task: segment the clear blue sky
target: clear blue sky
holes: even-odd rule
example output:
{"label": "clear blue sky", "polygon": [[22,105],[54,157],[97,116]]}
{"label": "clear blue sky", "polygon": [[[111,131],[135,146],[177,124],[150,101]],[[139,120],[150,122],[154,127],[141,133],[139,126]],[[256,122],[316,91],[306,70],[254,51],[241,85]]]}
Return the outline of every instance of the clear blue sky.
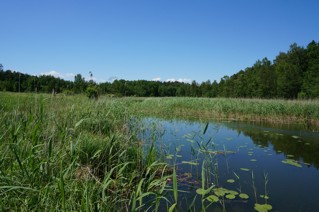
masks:
{"label": "clear blue sky", "polygon": [[266,57],[272,61],[280,51],[287,51],[293,42],[305,47],[312,40],[319,41],[319,0],[313,0],[209,0],[75,0],[0,0],[0,62],[5,68],[35,75],[50,73],[72,80],[74,74],[80,73],[87,78],[90,70],[98,82],[107,81],[112,78],[131,80],[143,79],[150,80],[158,78],[164,81],[168,79],[195,80],[199,82],[209,80],[215,80],[219,81],[222,76],[234,74],[240,70],[252,65],[259,59]]}

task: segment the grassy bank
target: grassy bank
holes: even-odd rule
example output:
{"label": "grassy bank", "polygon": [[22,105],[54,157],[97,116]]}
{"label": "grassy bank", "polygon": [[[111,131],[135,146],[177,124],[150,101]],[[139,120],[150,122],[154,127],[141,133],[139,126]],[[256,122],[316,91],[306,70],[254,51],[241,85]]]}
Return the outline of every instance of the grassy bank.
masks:
{"label": "grassy bank", "polygon": [[172,118],[183,118],[209,120],[233,120],[244,121],[267,122],[277,124],[299,124],[311,129],[318,130],[319,128],[319,100],[273,100],[251,99],[247,99],[215,98],[211,99],[207,98],[147,98],[145,99],[139,99],[132,108],[134,113],[149,116],[158,116]]}
{"label": "grassy bank", "polygon": [[136,132],[133,127],[128,127],[128,122],[130,115],[127,109],[126,102],[120,99],[104,99],[99,101],[89,100],[83,96],[56,96],[36,94],[23,94],[1,93],[0,98],[0,210],[28,211],[32,210],[47,211],[57,210],[72,211],[91,211],[95,210],[108,211],[120,210],[118,211],[133,210],[143,205],[143,196],[155,196],[159,200],[166,184],[165,170],[167,166],[156,161],[156,155],[155,151],[144,152],[136,136]]}
{"label": "grassy bank", "polygon": [[[167,208],[174,205],[174,201],[169,202],[165,197],[165,193],[172,189],[177,189],[176,178],[168,169],[167,165],[158,160],[157,152],[152,143],[145,145],[151,147],[145,152],[144,145],[137,137],[138,130],[133,120],[139,121],[139,117],[148,116],[159,116],[173,118],[226,119],[230,119],[254,121],[264,121],[290,123],[298,122],[318,128],[319,112],[319,101],[254,100],[240,99],[171,98],[117,98],[101,97],[98,101],[88,99],[84,96],[75,96],[31,94],[0,93],[0,210],[31,210],[50,211],[54,210],[75,211],[91,211],[95,210],[110,211],[116,210],[123,211],[146,210],[149,205],[154,209],[159,206],[160,199],[167,203]],[[167,178],[173,179],[173,185],[167,185]],[[152,201],[147,203],[143,200]]]}

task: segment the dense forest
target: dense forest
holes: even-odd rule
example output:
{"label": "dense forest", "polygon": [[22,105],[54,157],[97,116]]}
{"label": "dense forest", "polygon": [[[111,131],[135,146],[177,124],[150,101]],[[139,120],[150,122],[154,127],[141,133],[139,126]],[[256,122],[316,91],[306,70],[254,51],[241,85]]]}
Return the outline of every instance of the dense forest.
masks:
{"label": "dense forest", "polygon": [[281,52],[278,54],[273,62],[265,58],[256,61],[254,65],[238,72],[231,76],[224,76],[219,82],[207,80],[206,82],[198,83],[194,80],[191,84],[178,82],[166,82],[139,80],[135,81],[120,80],[116,80],[111,83],[107,82],[97,84],[92,80],[86,81],[81,74],[77,74],[72,82],[46,75],[34,76],[8,70],[4,70],[0,63],[0,91],[23,92],[52,92],[70,94],[97,92],[99,94],[107,94],[119,96],[136,96],[147,97],[152,96],[156,97],[173,96],[208,97],[232,97],[255,98],[284,98],[288,99],[305,98],[319,98],[319,42],[312,41],[305,48],[293,43],[287,53]]}

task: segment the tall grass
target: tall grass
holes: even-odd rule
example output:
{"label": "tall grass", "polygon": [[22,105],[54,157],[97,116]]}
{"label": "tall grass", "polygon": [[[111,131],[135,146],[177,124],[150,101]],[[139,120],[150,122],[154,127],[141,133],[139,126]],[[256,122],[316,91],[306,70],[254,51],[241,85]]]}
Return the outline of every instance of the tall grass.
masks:
{"label": "tall grass", "polygon": [[260,99],[245,99],[223,98],[215,98],[211,99],[207,98],[144,98],[146,99],[141,99],[132,106],[133,111],[137,114],[157,116],[173,118],[183,118],[209,120],[215,119],[224,120],[256,121],[261,122],[268,122],[280,124],[301,124],[313,129],[318,130],[319,128],[319,100],[288,100],[272,99],[268,100]]}
{"label": "tall grass", "polygon": [[[291,123],[296,122],[318,128],[319,114],[319,101],[300,101],[241,99],[170,98],[121,98],[101,98],[97,101],[88,99],[83,96],[76,96],[0,93],[0,210],[47,211],[57,210],[70,211],[132,211],[159,210],[165,201],[168,210],[177,210],[182,201],[179,197],[177,170],[161,162],[162,154],[165,150],[154,143],[159,139],[155,129],[148,144],[138,140],[140,131],[139,116],[152,115],[174,117],[210,119],[228,119],[264,121]],[[218,187],[218,165],[208,153],[204,158],[201,175],[202,183],[201,189],[202,210],[206,210],[207,194],[213,188],[212,181]],[[211,140],[204,142],[201,138],[201,142],[195,141],[202,153],[207,153]],[[173,199],[169,199],[166,194],[173,191]],[[203,135],[207,131],[208,124],[203,129]],[[168,185],[168,179],[172,179],[172,185]],[[267,191],[265,186],[265,196]]]}
{"label": "tall grass", "polygon": [[69,97],[32,94],[22,94],[0,93],[0,210],[18,210],[28,211],[32,210],[45,211],[59,210],[68,211],[94,211],[98,210],[107,211],[119,210],[126,211],[144,209],[149,206],[142,201],[146,198],[151,199],[161,199],[166,187],[166,164],[157,161],[153,151],[148,153],[141,150],[141,146],[134,130],[127,125],[131,115],[128,111],[128,102],[117,99],[101,99],[97,101],[91,100],[81,96],[73,96]]}

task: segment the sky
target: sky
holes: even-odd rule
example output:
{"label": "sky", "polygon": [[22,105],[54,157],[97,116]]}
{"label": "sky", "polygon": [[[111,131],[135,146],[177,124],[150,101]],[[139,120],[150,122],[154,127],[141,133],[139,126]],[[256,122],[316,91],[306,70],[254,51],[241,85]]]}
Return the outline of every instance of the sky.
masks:
{"label": "sky", "polygon": [[190,82],[194,79],[198,82],[219,80],[226,75],[230,76],[252,65],[259,59],[266,57],[272,61],[279,52],[285,52],[289,50],[289,46],[293,43],[306,47],[312,40],[319,41],[319,0],[180,0],[0,0],[0,62],[4,68],[34,75],[49,74],[69,80],[74,80],[74,75],[79,73],[89,80],[89,72],[93,72],[93,78],[98,82],[111,81],[115,79],[177,81]]}

